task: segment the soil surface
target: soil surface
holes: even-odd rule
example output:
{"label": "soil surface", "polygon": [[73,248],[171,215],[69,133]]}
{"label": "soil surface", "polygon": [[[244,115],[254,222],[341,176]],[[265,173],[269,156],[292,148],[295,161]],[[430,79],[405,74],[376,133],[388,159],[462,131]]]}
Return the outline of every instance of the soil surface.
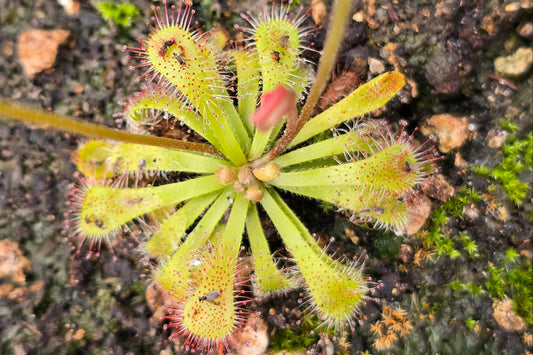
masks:
{"label": "soil surface", "polygon": [[[367,251],[366,273],[377,285],[350,332],[321,340],[302,325],[298,290],[278,298],[269,298],[251,305],[265,321],[271,352],[284,347],[289,353],[377,353],[382,351],[410,354],[523,354],[533,351],[531,242],[532,230],[531,160],[527,136],[532,130],[532,77],[530,49],[533,29],[531,1],[462,0],[428,1],[356,0],[353,15],[331,84],[319,106],[323,108],[347,94],[354,87],[385,71],[397,70],[405,74],[408,83],[398,96],[368,119],[383,118],[394,124],[404,119],[421,143],[432,133],[442,157],[436,179],[422,188],[420,200],[433,211],[427,220],[421,208],[418,226],[412,226],[412,236],[399,236],[351,222],[347,217],[290,195],[290,205],[320,240],[336,239],[330,250],[340,250],[349,256]],[[98,257],[75,252],[61,235],[69,185],[77,181],[71,157],[80,139],[71,135],[0,121],[0,354],[170,354],[184,351],[170,340],[159,313],[149,305],[155,301],[148,268],[137,248],[141,236],[130,233],[114,242],[112,251],[105,246]],[[90,1],[83,1],[71,16],[59,2],[47,0],[9,0],[0,2],[0,96],[46,110],[115,127],[115,116],[128,96],[140,88],[130,62],[121,49],[123,45],[133,46],[148,34],[151,0],[132,0],[140,11],[129,30],[103,19]],[[235,37],[234,24],[244,24],[238,11],[256,8],[251,2],[205,0],[194,3],[195,17],[202,31],[218,24]],[[68,38],[60,33],[54,66],[34,74],[23,68],[23,57],[37,51],[44,58],[49,48],[40,48],[33,37],[20,37],[24,30],[67,30]],[[332,8],[327,1],[322,8],[315,3],[314,16],[305,23],[313,29],[309,39],[319,51],[327,26],[319,27],[315,23]],[[516,201],[517,181],[525,184],[525,195]],[[318,61],[317,51],[305,53],[310,61]]]}

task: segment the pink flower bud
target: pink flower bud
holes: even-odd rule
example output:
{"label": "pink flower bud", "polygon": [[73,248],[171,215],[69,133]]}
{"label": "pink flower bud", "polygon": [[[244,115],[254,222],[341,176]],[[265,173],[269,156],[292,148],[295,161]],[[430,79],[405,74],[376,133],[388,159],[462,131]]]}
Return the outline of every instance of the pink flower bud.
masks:
{"label": "pink flower bud", "polygon": [[289,88],[280,85],[272,91],[263,94],[261,105],[254,113],[251,117],[252,122],[260,131],[266,131],[278,123],[284,116],[288,116],[288,120],[297,120],[297,113],[296,106],[297,96],[296,92]]}

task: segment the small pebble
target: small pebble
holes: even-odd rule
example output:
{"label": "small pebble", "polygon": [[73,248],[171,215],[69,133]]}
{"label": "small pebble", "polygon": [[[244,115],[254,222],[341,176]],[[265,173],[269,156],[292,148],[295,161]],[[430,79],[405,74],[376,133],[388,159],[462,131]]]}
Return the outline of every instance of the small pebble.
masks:
{"label": "small pebble", "polygon": [[422,227],[425,223],[430,214],[432,205],[430,200],[424,194],[419,194],[413,199],[407,203],[407,205],[409,220],[407,228],[407,234],[412,235],[418,232]]}
{"label": "small pebble", "polygon": [[234,337],[239,354],[264,354],[269,345],[268,326],[261,316],[255,313],[253,313],[248,319],[247,325],[243,329],[236,332]]}
{"label": "small pebble", "polygon": [[480,210],[472,203],[469,204],[463,207],[463,209],[462,214],[466,221],[473,223],[480,217]]}
{"label": "small pebble", "polygon": [[533,38],[533,22],[525,22],[521,24],[520,24],[517,29],[517,33],[521,36],[529,39]]}
{"label": "small pebble", "polygon": [[496,27],[494,21],[494,20],[489,14],[482,19],[481,24],[482,28],[490,35],[492,35],[495,33]]}
{"label": "small pebble", "polygon": [[322,0],[313,0],[311,4],[311,14],[312,18],[316,25],[322,25],[325,23],[327,16],[327,11],[326,6]]}
{"label": "small pebble", "polygon": [[379,60],[371,57],[369,59],[369,69],[371,73],[376,74],[380,74],[384,72],[385,71],[385,67],[383,63]]}
{"label": "small pebble", "polygon": [[365,15],[364,11],[360,11],[356,13],[355,13],[352,18],[355,21],[360,23],[364,21]]}
{"label": "small pebble", "polygon": [[428,136],[432,134],[435,134],[438,140],[438,148],[443,153],[447,153],[462,146],[469,137],[468,120],[466,117],[459,117],[449,114],[438,114],[440,115],[435,115],[426,120],[421,127],[421,132]]}
{"label": "small pebble", "polygon": [[26,281],[25,273],[31,270],[31,261],[24,256],[20,248],[18,243],[9,239],[0,240],[0,278],[10,279],[15,283],[20,284]]}
{"label": "small pebble", "polygon": [[444,15],[449,16],[451,16],[455,15],[459,8],[457,0],[444,0],[446,1],[442,1],[435,6],[435,17],[439,17]]}
{"label": "small pebble", "polygon": [[438,200],[444,202],[448,201],[455,193],[455,189],[446,181],[445,177],[441,174],[434,174],[424,180],[421,184],[421,189],[426,195],[430,197]]}
{"label": "small pebble", "polygon": [[79,329],[76,331],[73,330],[75,329],[69,329],[69,330],[65,336],[65,340],[67,343],[73,341],[77,341],[83,339],[83,338],[85,334],[85,330],[83,329]]}
{"label": "small pebble", "polygon": [[81,5],[80,2],[71,0],[57,0],[57,1],[64,9],[66,13],[70,16],[72,16],[78,13]]}
{"label": "small pebble", "polygon": [[533,49],[528,47],[519,47],[516,52],[511,55],[504,57],[499,57],[495,59],[494,64],[496,72],[500,73],[505,76],[510,77],[519,77],[527,73],[530,69],[533,63]]}
{"label": "small pebble", "polygon": [[436,93],[447,96],[454,96],[460,94],[463,83],[463,80],[461,76],[461,67],[465,67],[465,62],[458,52],[446,49],[440,46],[435,49],[435,51],[429,59],[425,66],[425,76],[428,81],[433,87]]}
{"label": "small pebble", "polygon": [[509,134],[507,131],[498,126],[489,130],[489,131],[486,138],[488,142],[488,146],[491,148],[497,149],[502,147],[506,140]]}
{"label": "small pebble", "polygon": [[465,161],[460,153],[461,152],[456,152],[454,160],[454,165],[459,168],[463,170],[468,168],[468,163]]}
{"label": "small pebble", "polygon": [[5,41],[5,42],[2,47],[2,51],[5,56],[8,57],[12,56],[14,52],[13,46],[14,48],[14,43],[11,41]]}
{"label": "small pebble", "polygon": [[511,299],[506,297],[502,300],[496,299],[493,300],[493,315],[495,319],[500,326],[507,331],[522,331],[526,329],[526,325],[522,318],[515,313],[513,309],[513,303]]}
{"label": "small pebble", "polygon": [[326,337],[323,341],[324,345],[325,343],[325,348],[322,348],[322,339],[320,343],[319,341],[321,352],[321,354],[329,355],[333,355],[334,353],[334,346],[333,342]]}
{"label": "small pebble", "polygon": [[510,3],[506,5],[505,4],[504,10],[507,12],[514,12],[520,10],[521,6],[522,5],[518,2],[512,2],[514,3]]}

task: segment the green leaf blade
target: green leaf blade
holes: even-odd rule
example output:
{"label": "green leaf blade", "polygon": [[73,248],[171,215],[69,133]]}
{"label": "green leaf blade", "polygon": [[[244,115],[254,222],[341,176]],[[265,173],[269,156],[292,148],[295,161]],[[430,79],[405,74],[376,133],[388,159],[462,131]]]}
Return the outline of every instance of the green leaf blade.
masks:
{"label": "green leaf blade", "polygon": [[294,146],[326,130],[334,127],[341,123],[377,109],[383,106],[396,95],[399,90],[404,86],[405,82],[404,76],[398,72],[388,72],[377,77],[367,83],[362,85],[345,98],[318,115],[309,120],[289,146]]}

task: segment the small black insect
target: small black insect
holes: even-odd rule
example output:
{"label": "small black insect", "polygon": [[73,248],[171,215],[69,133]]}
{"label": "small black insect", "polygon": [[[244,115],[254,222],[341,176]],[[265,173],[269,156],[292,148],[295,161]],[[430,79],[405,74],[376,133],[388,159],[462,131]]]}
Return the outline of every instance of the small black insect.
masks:
{"label": "small black insect", "polygon": [[142,202],[143,200],[143,198],[141,197],[138,198],[128,199],[127,198],[122,201],[122,203],[126,206],[133,206],[138,204]]}
{"label": "small black insect", "polygon": [[185,63],[185,62],[181,56],[179,54],[175,53],[173,55],[175,59],[179,62],[180,65],[184,65]]}
{"label": "small black insect", "polygon": [[273,58],[278,64],[280,61],[280,52],[278,51],[273,50],[272,53]]}
{"label": "small black insect", "polygon": [[203,296],[199,297],[199,301],[206,301],[216,305],[219,305],[219,303],[215,301],[220,295],[220,291],[212,291]]}
{"label": "small black insect", "polygon": [[287,48],[289,44],[289,37],[288,35],[284,35],[281,40],[281,47],[283,48]]}
{"label": "small black insect", "polygon": [[101,229],[104,229],[104,221],[100,219],[95,219],[94,222],[95,226]]}
{"label": "small black insect", "polygon": [[414,169],[416,169],[412,164],[407,161],[406,161],[404,165],[404,169],[403,167],[404,172],[409,173],[413,171],[417,171]]}
{"label": "small black insect", "polygon": [[172,39],[164,42],[159,52],[159,54],[162,58],[165,55],[169,47],[170,47],[175,44],[175,40],[173,39]]}
{"label": "small black insect", "polygon": [[369,213],[373,211],[376,215],[383,215],[385,211],[384,210],[384,209],[378,206],[371,206],[371,207],[364,209],[358,212],[363,213]]}

